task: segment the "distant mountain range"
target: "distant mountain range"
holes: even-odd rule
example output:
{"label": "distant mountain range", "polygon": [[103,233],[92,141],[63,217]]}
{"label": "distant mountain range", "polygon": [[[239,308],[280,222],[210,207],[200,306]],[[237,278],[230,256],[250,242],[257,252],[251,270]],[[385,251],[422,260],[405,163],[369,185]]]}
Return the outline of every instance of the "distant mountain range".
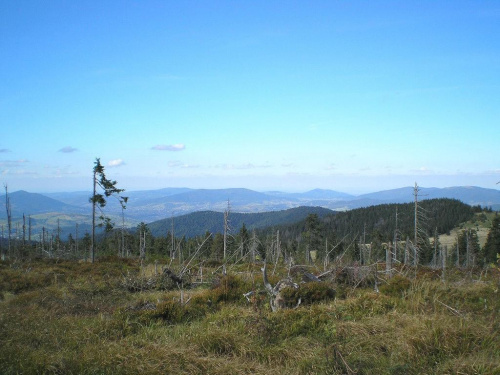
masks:
{"label": "distant mountain range", "polygon": [[[233,213],[259,213],[273,211],[280,211],[304,206],[317,207],[340,211],[388,203],[405,203],[414,201],[413,186],[359,195],[353,195],[332,190],[317,189],[302,193],[288,193],[276,191],[260,192],[242,188],[232,189],[205,189],[171,188],[125,192],[130,197],[124,214],[128,226],[134,226],[141,222],[150,223],[167,218],[175,217],[198,211],[211,211],[222,212],[228,208]],[[31,193],[24,191],[9,192],[13,221],[22,220],[22,214],[29,215],[40,225],[46,225],[51,229],[59,216],[64,219],[64,225],[70,225],[73,217],[75,223],[84,225],[90,223],[91,207],[89,202],[90,192],[67,192],[43,194]],[[495,210],[500,210],[500,190],[461,186],[445,188],[419,188],[419,200],[438,198],[450,198],[457,199],[467,204],[491,207]],[[121,222],[122,212],[117,200],[110,198],[104,210],[106,214],[114,218],[115,222]],[[6,224],[5,195],[0,197],[0,223]]]}

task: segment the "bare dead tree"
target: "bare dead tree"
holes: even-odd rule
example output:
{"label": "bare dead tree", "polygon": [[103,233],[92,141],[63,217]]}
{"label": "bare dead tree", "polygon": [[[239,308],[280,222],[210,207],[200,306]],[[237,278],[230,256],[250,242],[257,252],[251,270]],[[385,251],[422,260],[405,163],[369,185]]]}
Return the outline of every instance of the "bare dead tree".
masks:
{"label": "bare dead tree", "polygon": [[26,218],[24,212],[23,215],[23,224],[22,228],[23,234],[23,248],[25,248],[26,244]]}
{"label": "bare dead tree", "polygon": [[469,268],[471,263],[470,259],[471,255],[470,254],[470,250],[469,237],[470,229],[467,229],[466,232],[466,266],[467,270]]}
{"label": "bare dead tree", "polygon": [[251,262],[254,263],[255,263],[256,257],[256,253],[260,242],[256,234],[255,228],[252,232],[252,237],[250,246]]}
{"label": "bare dead tree", "polygon": [[78,255],[78,223],[75,223],[75,253],[77,257]]}
{"label": "bare dead tree", "polygon": [[280,241],[280,237],[279,230],[277,230],[276,237],[276,242],[275,259],[274,266],[272,275],[274,275],[276,270],[279,259],[281,254]]}
{"label": "bare dead tree", "polygon": [[140,242],[139,247],[140,255],[140,259],[143,260],[145,259],[146,249],[146,230],[141,228],[139,235]]}
{"label": "bare dead tree", "polygon": [[60,245],[61,241],[60,236],[61,232],[60,223],[59,217],[57,220],[57,235],[56,239],[57,251],[61,250],[60,249]]}
{"label": "bare dead tree", "polygon": [[418,267],[421,249],[425,249],[426,238],[428,238],[426,230],[424,229],[425,225],[428,221],[427,214],[423,206],[419,205],[420,189],[415,181],[414,194],[414,240],[412,245],[413,251],[413,264],[416,270],[417,266]]}
{"label": "bare dead tree", "polygon": [[391,244],[390,242],[387,246],[386,251],[386,274],[388,278],[391,278],[392,276],[392,262],[393,256],[391,248]]}
{"label": "bare dead tree", "polygon": [[228,198],[227,204],[227,208],[224,212],[224,222],[223,241],[223,259],[225,260],[227,256],[227,238],[229,230],[230,230],[229,225],[229,224],[230,202]]}
{"label": "bare dead tree", "polygon": [[398,216],[398,208],[396,205],[395,222],[394,240],[393,238],[394,245],[394,249],[393,258],[396,262],[398,259]]}
{"label": "bare dead tree", "polygon": [[29,214],[28,219],[28,241],[31,246],[32,230],[32,224],[31,217]]}
{"label": "bare dead tree", "polygon": [[175,244],[174,225],[174,217],[172,214],[171,221],[171,245],[170,254],[170,258],[173,259],[175,258]]}
{"label": "bare dead tree", "polygon": [[[345,239],[351,234],[349,233],[348,233],[329,250],[328,251],[328,247],[326,250],[324,264],[324,271],[326,271],[329,263],[330,254],[338,247],[343,244]],[[343,254],[340,255],[339,259],[341,259],[346,252],[347,250],[354,242],[357,237],[357,235],[354,240],[351,243],[346,249]]]}
{"label": "bare dead tree", "polygon": [[433,263],[434,268],[438,268],[438,258],[437,260],[438,254],[438,240],[439,236],[438,235],[437,227],[435,228],[434,237],[434,246]]}
{"label": "bare dead tree", "polygon": [[[11,207],[10,203],[10,199],[8,195],[8,188],[7,184],[4,184],[5,190],[6,202],[7,222],[8,236],[8,240],[7,253],[10,254],[11,250],[11,243],[12,221]],[[5,249],[2,253],[2,260],[6,260],[6,256]]]}
{"label": "bare dead tree", "polygon": [[447,255],[447,246],[445,246],[441,248],[441,261],[442,273],[441,277],[443,282],[445,281],[445,274]]}
{"label": "bare dead tree", "polygon": [[366,263],[366,241],[366,223],[364,223],[363,230],[363,242],[362,246],[360,250],[360,255],[361,265],[367,264]]}
{"label": "bare dead tree", "polygon": [[418,195],[419,191],[420,191],[416,182],[415,181],[414,192],[414,241],[413,245],[414,255],[414,266],[417,267],[418,261],[419,250],[418,247]]}
{"label": "bare dead tree", "polygon": [[125,247],[125,222],[124,213],[125,207],[121,206],[122,212],[122,217],[121,236],[121,250],[120,252],[122,257],[125,257],[125,252],[126,254]]}
{"label": "bare dead tree", "polygon": [[407,237],[406,239],[404,253],[403,262],[405,265],[409,263],[409,254],[410,240],[408,236]]}

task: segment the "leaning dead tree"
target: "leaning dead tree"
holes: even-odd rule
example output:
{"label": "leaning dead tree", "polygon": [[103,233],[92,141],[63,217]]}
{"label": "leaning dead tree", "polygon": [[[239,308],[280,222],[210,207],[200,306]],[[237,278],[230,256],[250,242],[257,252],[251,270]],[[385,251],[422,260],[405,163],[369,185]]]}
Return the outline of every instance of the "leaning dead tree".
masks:
{"label": "leaning dead tree", "polygon": [[190,271],[191,262],[195,259],[203,248],[205,243],[211,236],[210,233],[199,246],[197,250],[185,266],[181,267],[181,270],[176,271],[168,266],[166,266],[160,274],[155,271],[154,275],[147,277],[143,275],[136,276],[124,275],[122,286],[131,291],[136,292],[154,289],[161,290],[172,290],[176,288],[180,290],[180,299],[182,304],[189,302],[184,300],[184,289],[189,287],[192,285]]}

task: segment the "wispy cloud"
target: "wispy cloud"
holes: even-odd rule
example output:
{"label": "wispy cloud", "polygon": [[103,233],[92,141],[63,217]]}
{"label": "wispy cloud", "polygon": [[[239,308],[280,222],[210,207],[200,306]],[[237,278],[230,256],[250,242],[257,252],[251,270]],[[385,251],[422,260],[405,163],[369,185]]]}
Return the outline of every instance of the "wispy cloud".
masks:
{"label": "wispy cloud", "polygon": [[0,161],[0,167],[19,167],[24,165],[29,162],[29,161],[25,159],[21,159],[19,160],[8,160]]}
{"label": "wispy cloud", "polygon": [[259,165],[255,165],[251,163],[247,163],[243,164],[218,164],[213,167],[226,170],[247,170],[252,169],[269,168],[272,166],[268,164]]}
{"label": "wispy cloud", "polygon": [[422,166],[417,169],[410,170],[411,173],[418,174],[424,174],[422,175],[433,174],[434,172],[434,171],[425,166]]}
{"label": "wispy cloud", "polygon": [[64,147],[58,150],[59,152],[66,153],[72,153],[76,151],[77,151],[77,149],[70,146],[65,146],[67,147]]}
{"label": "wispy cloud", "polygon": [[4,176],[7,175],[36,175],[37,173],[25,170],[24,168],[29,161],[25,159],[18,160],[8,160],[0,161],[0,174]]}
{"label": "wispy cloud", "polygon": [[74,170],[71,170],[71,166],[65,166],[63,167],[58,167],[52,170],[51,174],[55,177],[61,177],[77,175],[80,173]]}
{"label": "wispy cloud", "polygon": [[125,163],[122,159],[115,159],[110,161],[109,160],[108,167],[118,167],[126,164]]}
{"label": "wispy cloud", "polygon": [[185,149],[187,147],[183,144],[173,144],[169,145],[158,145],[154,146],[151,148],[152,150],[163,151],[181,151]]}
{"label": "wispy cloud", "polygon": [[6,176],[6,175],[19,176],[37,176],[40,174],[39,173],[22,169],[18,170],[12,170],[6,169],[1,171],[1,175]]}
{"label": "wispy cloud", "polygon": [[7,153],[11,151],[8,149],[0,149],[0,153]]}
{"label": "wispy cloud", "polygon": [[169,160],[168,165],[170,168],[199,168],[199,165],[196,165],[186,164],[180,161],[170,161]]}

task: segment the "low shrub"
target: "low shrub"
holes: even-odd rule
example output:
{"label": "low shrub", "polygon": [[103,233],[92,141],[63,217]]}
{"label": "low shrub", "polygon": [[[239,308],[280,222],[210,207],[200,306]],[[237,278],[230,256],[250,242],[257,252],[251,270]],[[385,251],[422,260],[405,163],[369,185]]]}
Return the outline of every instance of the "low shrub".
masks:
{"label": "low shrub", "polygon": [[388,296],[397,297],[401,297],[406,291],[410,289],[411,285],[411,281],[407,278],[400,275],[396,275],[390,279],[389,279],[388,283],[381,286],[380,288],[380,292]]}
{"label": "low shrub", "polygon": [[238,276],[230,275],[226,275],[214,281],[210,295],[210,297],[213,303],[243,301],[243,294],[249,292],[252,288],[251,284],[245,281]]}
{"label": "low shrub", "polygon": [[285,305],[288,307],[293,307],[297,305],[300,298],[301,304],[308,305],[315,303],[326,301],[334,299],[336,294],[335,290],[331,284],[323,282],[311,282],[303,284],[298,288],[287,287],[282,290],[281,294],[285,301]]}

